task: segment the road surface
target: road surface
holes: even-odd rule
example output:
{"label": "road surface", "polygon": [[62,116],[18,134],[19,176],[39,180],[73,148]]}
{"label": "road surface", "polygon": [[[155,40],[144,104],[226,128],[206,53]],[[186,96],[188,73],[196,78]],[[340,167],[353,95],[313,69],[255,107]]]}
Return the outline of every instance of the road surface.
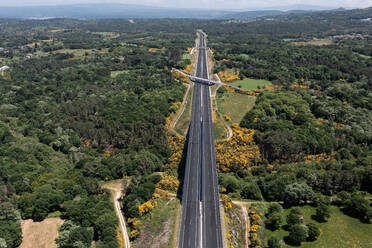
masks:
{"label": "road surface", "polygon": [[[192,107],[192,113],[189,130],[188,139],[188,144],[182,202],[182,212],[179,243],[179,248],[223,248],[220,216],[219,207],[219,200],[214,140],[212,115],[211,111],[210,90],[208,85],[196,83],[194,89],[194,93]],[[203,33],[198,32],[200,40],[198,50],[198,58],[195,76],[201,78],[208,79],[208,72],[206,50],[205,38]]]}

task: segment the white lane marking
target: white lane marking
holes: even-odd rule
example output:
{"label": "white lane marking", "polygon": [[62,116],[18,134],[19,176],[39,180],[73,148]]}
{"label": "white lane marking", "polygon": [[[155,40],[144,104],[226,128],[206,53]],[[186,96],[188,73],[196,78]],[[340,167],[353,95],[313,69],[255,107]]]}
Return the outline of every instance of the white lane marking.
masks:
{"label": "white lane marking", "polygon": [[[204,49],[205,53],[205,57],[206,61],[205,62],[207,69],[207,78],[209,81],[209,75],[208,60],[207,54],[207,50],[208,49]],[[206,48],[206,41],[204,38],[204,47]]]}
{"label": "white lane marking", "polygon": [[199,223],[200,227],[200,231],[199,236],[200,234],[200,240],[199,247],[202,248],[203,246],[203,236],[202,238],[203,234],[202,236],[203,232],[203,224],[202,226],[203,218],[202,204],[201,200],[199,206],[200,215],[200,219]]}
{"label": "white lane marking", "polygon": [[[203,108],[203,87],[201,86],[201,108]],[[201,118],[202,118],[202,112],[201,112]],[[202,110],[201,110],[202,111]],[[202,120],[202,119],[201,119]]]}

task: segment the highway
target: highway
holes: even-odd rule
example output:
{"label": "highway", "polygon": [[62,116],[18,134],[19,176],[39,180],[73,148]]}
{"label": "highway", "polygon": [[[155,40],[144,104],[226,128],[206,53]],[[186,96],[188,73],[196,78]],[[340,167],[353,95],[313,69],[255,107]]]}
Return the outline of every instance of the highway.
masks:
{"label": "highway", "polygon": [[[192,106],[192,113],[188,135],[188,147],[186,161],[182,201],[182,212],[179,241],[179,248],[223,248],[220,214],[216,163],[214,143],[213,125],[210,98],[210,90],[208,85],[196,83],[194,89],[194,94]],[[208,72],[205,37],[203,33],[198,32],[199,36],[198,58],[195,76],[198,77],[208,79]]]}

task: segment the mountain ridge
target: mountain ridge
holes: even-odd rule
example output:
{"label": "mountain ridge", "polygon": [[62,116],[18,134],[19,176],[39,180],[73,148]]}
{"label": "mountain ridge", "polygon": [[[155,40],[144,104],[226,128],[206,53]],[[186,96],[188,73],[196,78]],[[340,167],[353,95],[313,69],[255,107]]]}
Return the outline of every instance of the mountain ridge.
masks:
{"label": "mountain ridge", "polygon": [[[94,19],[115,18],[179,18],[202,19],[249,19],[267,16],[277,16],[291,14],[298,14],[309,13],[319,11],[319,7],[307,5],[290,5],[295,9],[287,10],[274,9],[252,10],[231,10],[209,9],[177,8],[170,8],[158,6],[153,6],[133,4],[121,4],[117,3],[109,4],[83,4],[61,5],[46,5],[34,6],[14,7],[8,6],[0,8],[0,18],[31,19],[60,18]],[[328,11],[332,10],[324,7],[323,11]]]}

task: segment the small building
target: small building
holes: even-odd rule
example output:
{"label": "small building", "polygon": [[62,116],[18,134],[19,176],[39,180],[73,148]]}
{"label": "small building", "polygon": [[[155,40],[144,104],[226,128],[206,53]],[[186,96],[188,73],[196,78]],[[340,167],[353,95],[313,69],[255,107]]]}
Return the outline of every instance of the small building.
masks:
{"label": "small building", "polygon": [[6,71],[6,70],[10,69],[10,67],[5,65],[6,66],[0,67],[0,72]]}

